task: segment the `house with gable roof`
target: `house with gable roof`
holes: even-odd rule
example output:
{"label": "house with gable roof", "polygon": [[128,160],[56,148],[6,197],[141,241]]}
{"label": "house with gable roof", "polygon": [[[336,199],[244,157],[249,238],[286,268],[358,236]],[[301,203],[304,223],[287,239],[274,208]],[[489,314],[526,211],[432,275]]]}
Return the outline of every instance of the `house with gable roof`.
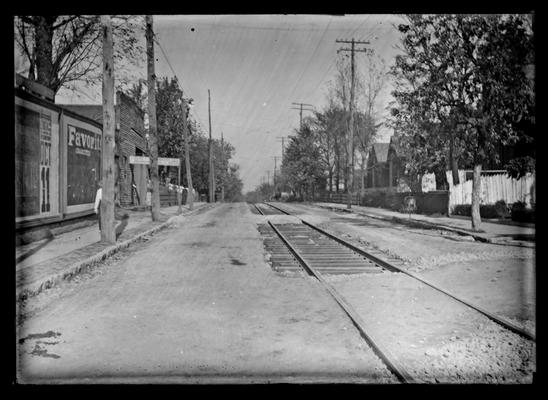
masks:
{"label": "house with gable roof", "polygon": [[399,178],[402,174],[402,170],[400,161],[398,157],[397,147],[391,137],[390,142],[382,142],[374,143],[371,148],[368,157],[365,180],[365,188],[393,188],[397,187]]}

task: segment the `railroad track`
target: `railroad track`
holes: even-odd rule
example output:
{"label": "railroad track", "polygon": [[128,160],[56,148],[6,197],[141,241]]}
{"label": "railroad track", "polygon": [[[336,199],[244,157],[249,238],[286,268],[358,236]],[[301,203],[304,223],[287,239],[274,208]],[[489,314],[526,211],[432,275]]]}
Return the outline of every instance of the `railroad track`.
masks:
{"label": "railroad track", "polygon": [[[261,233],[266,236],[265,241],[265,246],[272,255],[271,259],[273,268],[278,271],[296,271],[301,269],[319,280],[350,318],[362,336],[400,381],[407,383],[417,382],[387,349],[380,345],[380,341],[371,336],[362,320],[349,303],[324,279],[322,275],[337,274],[368,273],[381,273],[388,271],[406,274],[468,307],[482,314],[494,322],[511,331],[529,340],[536,341],[535,335],[477,306],[428,281],[381,258],[380,252],[366,251],[357,247],[343,239],[324,230],[300,218],[293,216],[299,219],[301,223],[281,224],[275,224],[268,220],[268,225],[260,227]],[[282,214],[291,215],[288,211],[268,203],[256,208],[264,215]],[[278,211],[269,213],[269,208]]]}
{"label": "railroad track", "polygon": [[262,215],[281,215],[283,214],[290,215],[289,213],[282,209],[278,208],[266,203],[255,203],[254,206],[257,211]]}

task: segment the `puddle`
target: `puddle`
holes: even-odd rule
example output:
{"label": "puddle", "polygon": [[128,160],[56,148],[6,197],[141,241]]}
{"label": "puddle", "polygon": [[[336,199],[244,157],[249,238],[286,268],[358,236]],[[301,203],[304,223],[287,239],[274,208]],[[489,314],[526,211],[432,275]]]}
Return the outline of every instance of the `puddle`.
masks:
{"label": "puddle", "polygon": [[246,265],[248,264],[244,263],[237,259],[233,258],[231,260],[231,264],[234,265]]}
{"label": "puddle", "polygon": [[50,330],[44,333],[31,334],[24,338],[19,339],[19,344],[23,344],[26,340],[49,338],[61,336],[61,333],[57,332],[54,332]]}
{"label": "puddle", "polygon": [[58,354],[48,353],[47,349],[43,347],[42,347],[37,343],[36,343],[34,348],[31,352],[30,354],[33,355],[44,357],[53,358],[57,359],[61,357]]}

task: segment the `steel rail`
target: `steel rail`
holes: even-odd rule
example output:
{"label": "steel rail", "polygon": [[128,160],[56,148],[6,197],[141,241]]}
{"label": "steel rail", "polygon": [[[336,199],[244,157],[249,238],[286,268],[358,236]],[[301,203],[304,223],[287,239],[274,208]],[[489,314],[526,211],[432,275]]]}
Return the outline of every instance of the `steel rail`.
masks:
{"label": "steel rail", "polygon": [[312,275],[322,283],[326,289],[351,320],[367,343],[371,346],[374,351],[388,367],[391,372],[403,383],[418,383],[405,369],[390,352],[390,351],[380,344],[371,334],[366,332],[363,321],[356,312],[340,294],[327,282],[323,278],[320,273],[310,266],[299,252],[270,220],[269,224],[294,255],[306,272]]}
{"label": "steel rail", "polygon": [[255,208],[256,208],[261,215],[265,215],[264,213],[256,203],[254,203]]}
{"label": "steel rail", "polygon": [[[501,317],[497,316],[490,312],[468,301],[463,299],[447,290],[413,273],[400,268],[376,257],[367,252],[328,232],[298,217],[295,217],[301,220],[302,223],[310,227],[357,252],[365,257],[369,258],[375,262],[390,270],[403,273],[421,282],[482,314],[494,322],[523,337],[536,342],[536,338],[535,334],[512,323]],[[288,212],[270,204],[270,206],[290,215]]]}

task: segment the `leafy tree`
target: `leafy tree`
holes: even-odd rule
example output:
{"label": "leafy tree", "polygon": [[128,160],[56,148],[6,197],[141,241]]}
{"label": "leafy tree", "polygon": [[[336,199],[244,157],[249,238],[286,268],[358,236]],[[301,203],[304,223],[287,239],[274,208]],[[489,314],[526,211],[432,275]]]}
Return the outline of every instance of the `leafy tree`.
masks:
{"label": "leafy tree", "polygon": [[[156,94],[157,112],[158,146],[159,156],[164,157],[184,158],[183,150],[184,146],[183,131],[184,118],[181,106],[178,102],[183,96],[183,92],[180,88],[176,78],[169,79],[165,77],[157,80],[157,90]],[[135,90],[139,89],[134,86]]]}
{"label": "leafy tree", "polygon": [[472,228],[478,230],[481,222],[479,213],[481,165],[498,158],[499,145],[516,143],[524,134],[524,126],[534,124],[534,96],[527,74],[527,67],[534,62],[533,40],[526,16],[516,15],[444,15],[424,16],[410,15],[408,24],[400,25],[404,54],[398,57],[393,72],[400,80],[400,85],[393,93],[397,104],[393,111],[397,127],[409,154],[407,160],[413,171],[432,171],[440,175],[448,163],[452,165],[458,157],[474,166],[472,205]]}
{"label": "leafy tree", "polygon": [[[15,43],[26,61],[28,78],[36,81],[50,88],[56,93],[63,87],[74,88],[74,83],[81,82],[87,85],[97,84],[101,82],[102,50],[100,15],[85,16],[81,15],[48,15],[46,16],[18,16],[14,18]],[[138,65],[142,58],[142,46],[138,38],[144,27],[142,17],[134,16],[113,16],[114,56],[117,65],[114,69],[118,82],[125,82],[124,75],[120,74],[121,70],[128,71],[123,66],[128,63]]]}
{"label": "leafy tree", "polygon": [[242,191],[243,187],[243,183],[239,175],[239,165],[235,164],[230,164],[229,168],[224,181],[223,181],[225,188],[225,201],[231,202],[235,202],[242,201],[243,199]]}
{"label": "leafy tree", "polygon": [[[183,126],[184,120],[179,100],[183,98],[183,93],[176,78],[163,77],[157,80],[157,121],[159,156],[164,157],[181,158],[181,165],[185,166],[185,158],[183,132]],[[215,139],[212,142],[216,183],[218,189],[222,183],[225,187],[225,199],[230,202],[240,198],[243,185],[238,175],[239,166],[230,162],[235,150],[232,144],[225,140],[221,148],[221,140]],[[193,186],[198,192],[206,193],[208,189],[208,140],[203,132],[197,129],[195,123],[189,117],[187,124],[189,135],[189,145],[190,161]],[[132,99],[138,104],[146,104],[146,98],[144,88],[141,81],[125,91]],[[182,174],[181,183],[186,186],[186,174]]]}
{"label": "leafy tree", "polygon": [[344,164],[340,161],[343,150],[344,141],[346,116],[343,110],[339,108],[331,101],[326,109],[322,112],[315,112],[313,117],[308,122],[315,135],[320,154],[320,160],[321,168],[327,173],[329,190],[332,190],[334,182],[338,192],[341,171],[340,168]]}
{"label": "leafy tree", "polygon": [[285,153],[282,161],[281,172],[284,181],[300,199],[305,200],[309,197],[313,198],[317,190],[325,187],[325,173],[321,161],[321,153],[316,141],[315,136],[308,123],[304,123],[302,129],[296,132],[297,135],[290,137],[290,141]]}

